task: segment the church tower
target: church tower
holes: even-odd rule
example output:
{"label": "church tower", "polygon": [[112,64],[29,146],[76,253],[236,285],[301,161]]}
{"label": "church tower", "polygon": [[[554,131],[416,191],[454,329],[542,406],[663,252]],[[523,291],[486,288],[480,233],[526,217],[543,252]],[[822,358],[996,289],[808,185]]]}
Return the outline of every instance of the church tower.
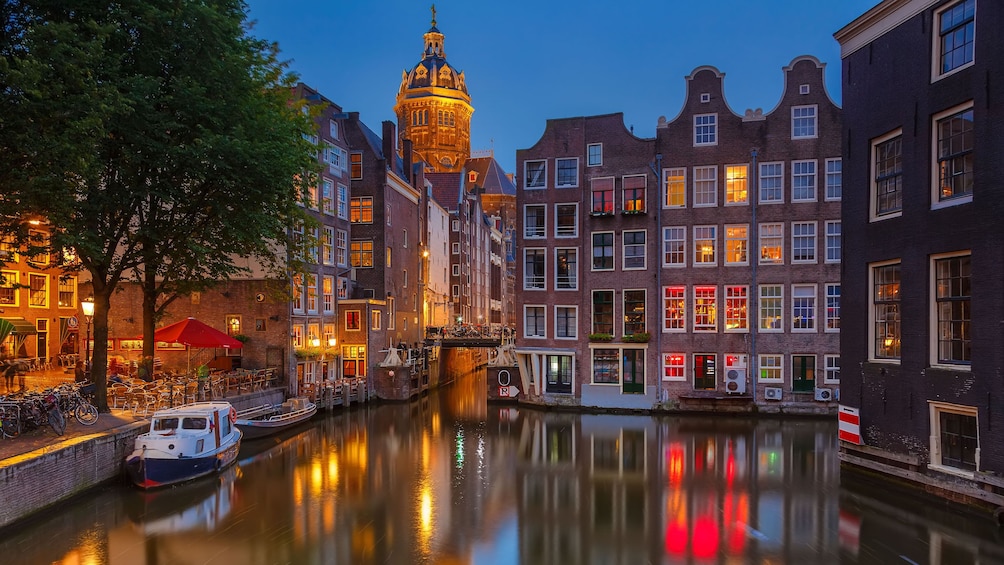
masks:
{"label": "church tower", "polygon": [[424,49],[421,61],[413,69],[403,71],[394,109],[397,118],[399,134],[402,142],[406,138],[412,140],[414,152],[436,172],[460,172],[470,154],[470,121],[473,113],[463,71],[458,72],[447,62],[444,47],[444,36],[436,26],[436,10],[433,4],[431,28],[424,34]]}

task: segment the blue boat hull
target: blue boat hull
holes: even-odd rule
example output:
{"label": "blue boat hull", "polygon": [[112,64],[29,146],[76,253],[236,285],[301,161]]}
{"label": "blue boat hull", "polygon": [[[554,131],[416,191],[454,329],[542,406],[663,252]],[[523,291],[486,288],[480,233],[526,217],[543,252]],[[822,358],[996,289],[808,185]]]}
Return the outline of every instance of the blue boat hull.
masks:
{"label": "blue boat hull", "polygon": [[177,484],[220,472],[236,461],[239,450],[240,441],[239,439],[231,445],[209,455],[200,457],[165,458],[143,457],[135,454],[126,460],[126,470],[133,483],[142,488],[149,489]]}

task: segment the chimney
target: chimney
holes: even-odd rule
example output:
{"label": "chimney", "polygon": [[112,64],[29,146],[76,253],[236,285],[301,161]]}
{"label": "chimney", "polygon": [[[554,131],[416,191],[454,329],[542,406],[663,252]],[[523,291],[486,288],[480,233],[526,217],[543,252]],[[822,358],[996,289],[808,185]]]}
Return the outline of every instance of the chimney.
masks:
{"label": "chimney", "polygon": [[382,122],[383,130],[382,129],[383,157],[387,161],[389,169],[394,170],[394,166],[396,154],[396,140],[395,125],[393,121],[386,120]]}
{"label": "chimney", "polygon": [[403,139],[403,159],[404,169],[410,183],[415,187],[420,188],[416,183],[412,162],[413,156],[413,142],[408,138]]}

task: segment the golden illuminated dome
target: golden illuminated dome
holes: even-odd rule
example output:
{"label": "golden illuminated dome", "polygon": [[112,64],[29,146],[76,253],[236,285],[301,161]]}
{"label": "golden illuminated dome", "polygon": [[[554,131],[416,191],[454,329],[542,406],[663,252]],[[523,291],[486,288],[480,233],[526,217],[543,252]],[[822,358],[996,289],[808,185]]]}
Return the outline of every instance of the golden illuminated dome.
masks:
{"label": "golden illuminated dome", "polygon": [[401,139],[411,139],[415,153],[437,172],[458,172],[470,154],[470,120],[473,113],[464,73],[455,69],[447,62],[444,47],[444,34],[436,27],[435,8],[433,4],[431,28],[424,34],[424,48],[421,60],[410,70],[403,71],[394,111],[398,119],[398,129]]}

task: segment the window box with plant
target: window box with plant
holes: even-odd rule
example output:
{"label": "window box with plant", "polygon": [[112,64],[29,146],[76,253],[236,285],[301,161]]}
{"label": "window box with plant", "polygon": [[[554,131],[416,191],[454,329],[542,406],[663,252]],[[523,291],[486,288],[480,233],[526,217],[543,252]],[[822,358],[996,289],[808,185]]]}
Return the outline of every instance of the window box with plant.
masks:
{"label": "window box with plant", "polygon": [[642,343],[649,342],[651,337],[649,332],[640,332],[633,334],[627,334],[623,336],[623,341],[631,343]]}
{"label": "window box with plant", "polygon": [[609,342],[613,340],[613,335],[608,333],[593,333],[589,335],[589,341],[594,342]]}

